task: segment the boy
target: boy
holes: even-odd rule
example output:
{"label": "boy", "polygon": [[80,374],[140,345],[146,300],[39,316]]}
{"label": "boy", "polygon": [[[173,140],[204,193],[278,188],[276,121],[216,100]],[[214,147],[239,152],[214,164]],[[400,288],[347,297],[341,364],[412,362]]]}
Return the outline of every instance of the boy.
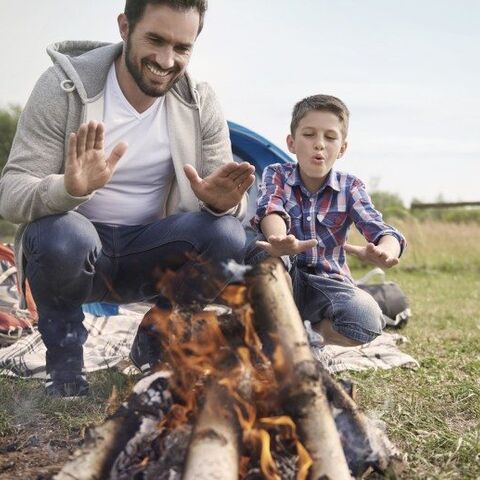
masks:
{"label": "boy", "polygon": [[[383,222],[381,214],[375,209],[361,181],[354,176],[333,170],[334,163],[346,152],[349,112],[341,99],[326,95],[315,95],[302,100],[294,106],[291,124],[291,132],[287,138],[288,150],[297,156],[298,163],[269,165],[265,170],[259,192],[256,215],[251,224],[261,231],[266,240],[257,240],[256,245],[272,256],[297,256],[291,271],[295,300],[303,319],[310,320],[315,330],[322,335],[325,344],[353,346],[369,342],[380,334],[385,324],[379,307],[370,295],[356,287],[346,263],[346,252],[384,268],[396,265],[406,243],[400,232]],[[346,245],[347,234],[353,222],[369,243],[365,247]]]}

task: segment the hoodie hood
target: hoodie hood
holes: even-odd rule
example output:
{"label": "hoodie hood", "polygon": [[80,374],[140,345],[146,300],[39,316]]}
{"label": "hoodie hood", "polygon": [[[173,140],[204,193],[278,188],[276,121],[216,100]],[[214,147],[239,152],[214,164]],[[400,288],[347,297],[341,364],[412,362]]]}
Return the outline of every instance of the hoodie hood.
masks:
{"label": "hoodie hood", "polygon": [[[109,70],[113,62],[122,54],[123,42],[115,44],[91,41],[64,41],[52,44],[47,47],[47,52],[56,67],[62,70],[64,74],[73,84],[84,104],[92,102],[103,93]],[[197,103],[197,94],[194,82],[187,73],[178,80],[171,90],[183,103],[195,107]]]}

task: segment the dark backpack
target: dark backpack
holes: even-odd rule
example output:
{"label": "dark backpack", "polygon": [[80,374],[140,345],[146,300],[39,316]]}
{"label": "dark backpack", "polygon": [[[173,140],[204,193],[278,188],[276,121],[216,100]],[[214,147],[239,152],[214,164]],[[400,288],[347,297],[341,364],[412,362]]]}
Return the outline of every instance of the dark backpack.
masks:
{"label": "dark backpack", "polygon": [[[363,290],[368,292],[376,300],[380,307],[387,325],[396,328],[400,328],[406,325],[411,316],[408,300],[406,296],[399,286],[396,282],[385,281],[385,272],[380,268],[375,268],[369,272],[363,277],[356,282],[357,286]],[[381,283],[369,283],[371,279],[377,276],[381,278]]]}

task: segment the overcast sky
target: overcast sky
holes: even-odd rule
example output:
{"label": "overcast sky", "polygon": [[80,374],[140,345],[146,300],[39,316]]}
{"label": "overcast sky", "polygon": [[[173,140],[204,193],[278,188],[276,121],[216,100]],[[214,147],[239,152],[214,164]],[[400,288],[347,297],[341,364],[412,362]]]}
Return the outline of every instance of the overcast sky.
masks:
{"label": "overcast sky", "polygon": [[[480,41],[480,0],[210,0],[205,27],[196,45],[190,69],[193,76],[211,82],[220,97],[227,118],[255,130],[284,149],[292,105],[304,96],[316,93],[326,93],[339,96],[346,102],[352,113],[348,152],[336,166],[360,176],[369,186],[397,193],[408,203],[413,197],[431,202],[441,194],[446,200],[480,200],[478,184],[480,175],[480,64],[478,60]],[[116,20],[124,5],[123,0],[0,0],[0,57],[2,61],[0,80],[0,106],[10,103],[25,104],[37,78],[51,63],[44,49],[51,42],[69,39],[119,41]]]}

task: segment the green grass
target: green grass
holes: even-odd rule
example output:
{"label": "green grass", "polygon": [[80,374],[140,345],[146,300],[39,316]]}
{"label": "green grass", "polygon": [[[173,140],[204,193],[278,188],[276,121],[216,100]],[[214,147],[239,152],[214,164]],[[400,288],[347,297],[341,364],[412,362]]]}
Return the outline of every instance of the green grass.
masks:
{"label": "green grass", "polygon": [[407,327],[401,333],[407,336],[411,342],[402,349],[419,360],[421,367],[416,371],[397,369],[389,371],[370,371],[348,375],[359,384],[359,404],[368,412],[386,422],[390,439],[406,453],[410,466],[401,478],[410,479],[480,479],[480,322],[479,307],[480,277],[479,272],[464,272],[457,274],[431,271],[405,272],[400,269],[389,272],[388,277],[400,284],[410,298],[413,317]]}
{"label": "green grass", "polygon": [[[55,429],[55,434],[68,436],[80,432],[88,425],[101,423],[109,412],[111,413],[129,392],[134,381],[134,377],[129,377],[112,370],[97,372],[89,376],[92,392],[92,396],[67,401],[60,399],[48,397],[44,394],[44,381],[32,379],[15,379],[0,377],[0,397],[2,401],[0,408],[0,438],[9,435],[15,435],[18,431],[33,430]],[[118,391],[118,397],[113,398],[111,394]]]}

